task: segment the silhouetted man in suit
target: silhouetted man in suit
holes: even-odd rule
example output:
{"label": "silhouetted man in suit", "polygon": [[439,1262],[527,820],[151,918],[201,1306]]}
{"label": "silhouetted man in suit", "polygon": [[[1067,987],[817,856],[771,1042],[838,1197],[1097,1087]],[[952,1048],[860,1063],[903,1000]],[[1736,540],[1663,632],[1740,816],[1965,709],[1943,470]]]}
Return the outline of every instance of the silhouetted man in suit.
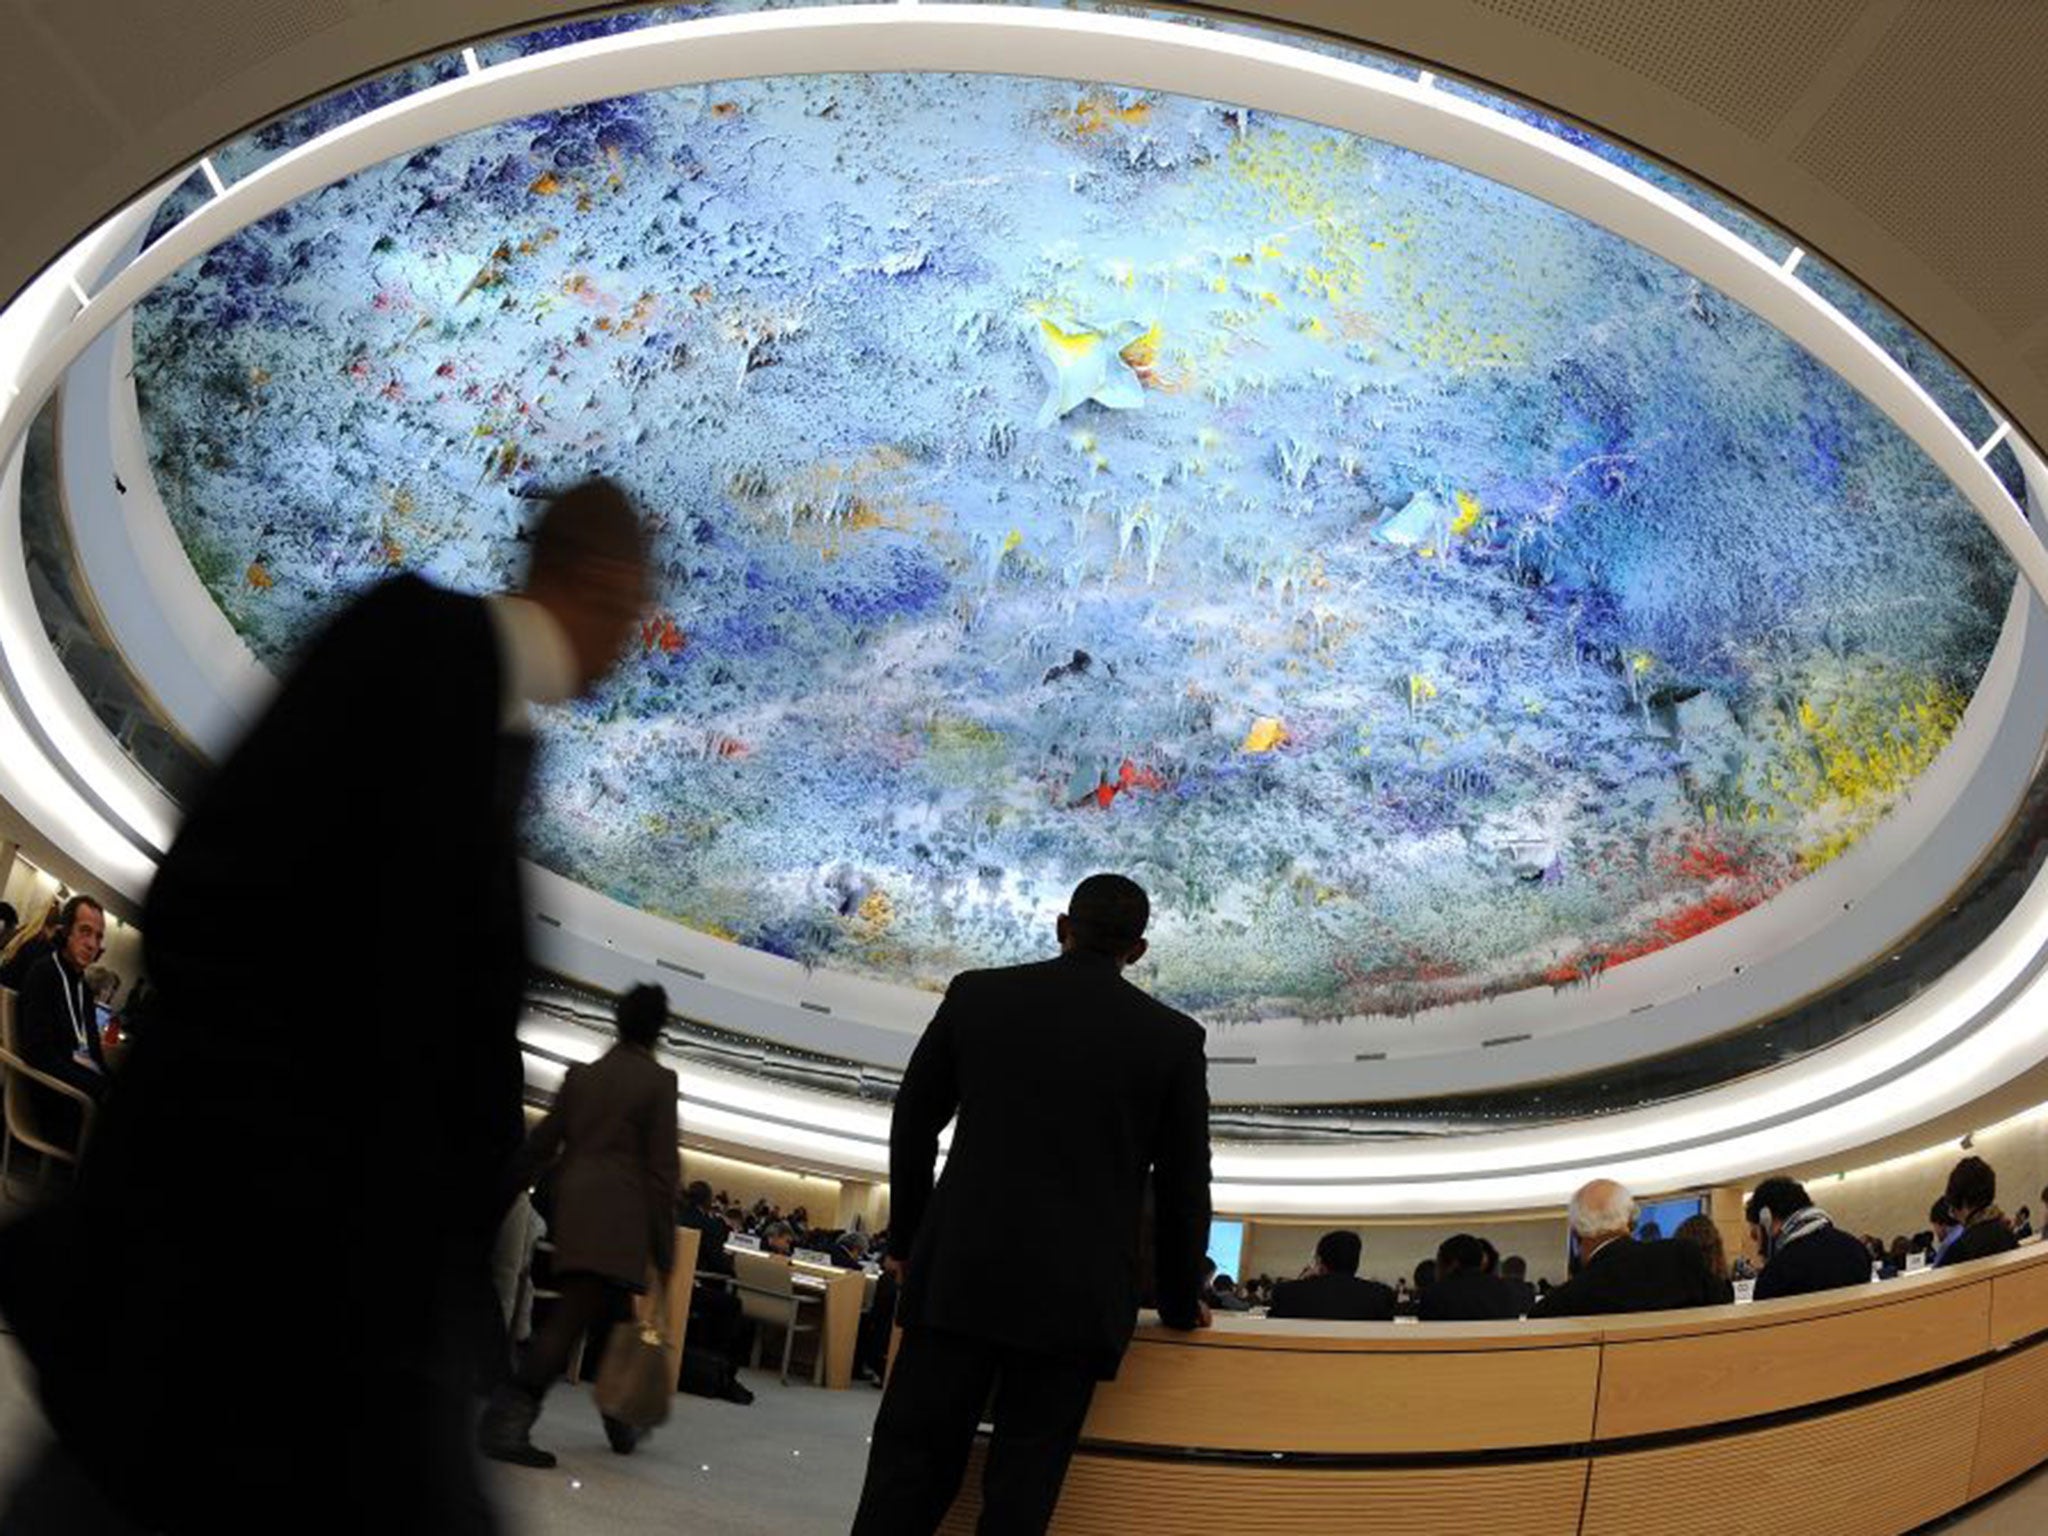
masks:
{"label": "silhouetted man in suit", "polygon": [[1457,1234],[1445,1240],[1437,1250],[1435,1283],[1420,1297],[1418,1319],[1427,1322],[1456,1321],[1492,1321],[1519,1318],[1518,1299],[1506,1282],[1488,1271],[1486,1244],[1470,1234]]}
{"label": "silhouetted man in suit", "polygon": [[[22,1489],[1,1531],[100,1530],[108,1518],[76,1502],[91,1488],[151,1532],[490,1532],[496,1525],[475,1475],[468,1397],[492,1323],[489,1260],[522,1137],[523,1066],[515,1032],[527,972],[515,829],[533,752],[525,708],[591,690],[623,652],[649,597],[640,515],[616,486],[592,480],[553,500],[534,527],[524,595],[478,599],[402,575],[365,592],[313,641],[263,717],[198,795],[150,890],[143,927],[160,1009],[111,1088],[72,1200],[0,1233],[0,1303],[28,1353],[61,1448]],[[365,928],[362,890],[388,880],[402,921]],[[256,1341],[246,1369],[222,1371],[220,1351],[229,1340]]]}
{"label": "silhouetted man in suit", "polygon": [[1341,1230],[1324,1234],[1318,1241],[1314,1266],[1310,1275],[1276,1285],[1268,1313],[1270,1317],[1332,1320],[1391,1321],[1395,1314],[1395,1295],[1391,1288],[1379,1282],[1358,1278],[1363,1243],[1356,1232]]}
{"label": "silhouetted man in suit", "polygon": [[1515,1309],[1514,1315],[1518,1317],[1527,1315],[1536,1301],[1536,1287],[1528,1281],[1526,1260],[1517,1255],[1508,1257],[1502,1261],[1500,1273],[1504,1284],[1509,1288]]}
{"label": "silhouetted man in suit", "polygon": [[1579,1268],[1573,1277],[1538,1301],[1529,1316],[1543,1318],[1615,1314],[1705,1306],[1713,1303],[1712,1280],[1700,1251],[1690,1244],[1670,1240],[1638,1241],[1631,1236],[1635,1206],[1629,1191],[1611,1180],[1595,1180],[1574,1193],[1569,1210],[1570,1238]]}
{"label": "silhouetted man in suit", "polygon": [[[1093,875],[1079,884],[1058,923],[1059,959],[956,977],[914,1053],[897,1096],[891,1130],[891,1268],[902,1266],[902,1340],[878,1417],[855,1529],[857,1536],[922,1536],[936,1529],[959,1488],[977,1425],[993,1391],[994,1436],[983,1478],[982,1536],[1042,1532],[1050,1519],[1097,1380],[1113,1378],[1134,1328],[1139,1298],[1139,1218],[1148,1171],[1154,1182],[1158,1311],[1167,1326],[1191,1330],[1210,1321],[1198,1294],[1210,1219],[1206,1068],[1201,1027],[1123,980],[1121,971],[1144,955],[1149,904],[1142,888],[1117,875]],[[1019,1262],[1016,1232],[1062,1232],[1057,1259],[1046,1266]],[[938,1135],[949,1120],[955,1129],[943,1177],[933,1184]],[[1074,1220],[1085,1191],[1088,1221]]]}

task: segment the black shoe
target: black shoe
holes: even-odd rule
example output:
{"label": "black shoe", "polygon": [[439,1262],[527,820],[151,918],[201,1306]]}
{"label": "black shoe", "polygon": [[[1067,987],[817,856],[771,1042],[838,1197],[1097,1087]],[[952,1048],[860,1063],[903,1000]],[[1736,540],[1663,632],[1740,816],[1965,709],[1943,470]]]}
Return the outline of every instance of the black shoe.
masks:
{"label": "black shoe", "polygon": [[610,1447],[617,1454],[624,1455],[632,1453],[642,1437],[642,1432],[611,1416],[605,1414],[602,1421]]}
{"label": "black shoe", "polygon": [[516,1385],[507,1385],[494,1392],[478,1424],[478,1447],[481,1454],[493,1460],[540,1469],[553,1468],[558,1462],[553,1454],[533,1445],[528,1436],[540,1410],[540,1401]]}
{"label": "black shoe", "polygon": [[742,1405],[753,1404],[756,1395],[737,1380],[733,1380],[724,1387],[719,1395],[727,1401]]}

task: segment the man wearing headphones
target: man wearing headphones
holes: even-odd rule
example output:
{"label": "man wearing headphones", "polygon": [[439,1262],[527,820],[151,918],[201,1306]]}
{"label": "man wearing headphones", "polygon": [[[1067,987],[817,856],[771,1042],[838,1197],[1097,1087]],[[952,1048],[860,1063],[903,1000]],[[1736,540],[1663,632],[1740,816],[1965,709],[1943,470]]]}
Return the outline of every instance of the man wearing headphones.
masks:
{"label": "man wearing headphones", "polygon": [[1755,1284],[1754,1299],[1759,1301],[1866,1283],[1871,1279],[1871,1256],[1857,1237],[1836,1227],[1827,1213],[1812,1203],[1802,1185],[1787,1176],[1765,1179],[1751,1194],[1744,1210],[1766,1263]]}
{"label": "man wearing headphones", "polygon": [[[19,1008],[19,1041],[24,1059],[32,1067],[79,1088],[98,1100],[106,1090],[107,1070],[96,1019],[94,998],[85,980],[85,971],[97,962],[104,948],[105,918],[100,904],[91,896],[75,895],[63,906],[54,949],[30,965],[23,978]],[[45,1125],[59,1143],[75,1142],[79,1127],[78,1105],[53,1093],[43,1092]]]}

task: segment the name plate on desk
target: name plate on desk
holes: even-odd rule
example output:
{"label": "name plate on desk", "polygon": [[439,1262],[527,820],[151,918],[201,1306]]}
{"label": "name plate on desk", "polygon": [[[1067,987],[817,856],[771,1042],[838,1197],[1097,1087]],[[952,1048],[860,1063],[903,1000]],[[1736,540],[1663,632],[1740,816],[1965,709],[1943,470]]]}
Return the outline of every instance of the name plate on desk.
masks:
{"label": "name plate on desk", "polygon": [[833,1267],[831,1256],[827,1253],[798,1249],[792,1255],[794,1261],[820,1267],[829,1268]]}
{"label": "name plate on desk", "polygon": [[1733,1285],[1734,1301],[1738,1304],[1745,1304],[1753,1301],[1756,1282],[1752,1279],[1734,1281]]}
{"label": "name plate on desk", "polygon": [[1910,1273],[1918,1272],[1928,1267],[1928,1255],[1924,1252],[1909,1254],[1906,1263],[1905,1272]]}
{"label": "name plate on desk", "polygon": [[762,1252],[762,1245],[758,1236],[738,1233],[734,1233],[728,1236],[726,1246],[730,1249],[751,1252]]}

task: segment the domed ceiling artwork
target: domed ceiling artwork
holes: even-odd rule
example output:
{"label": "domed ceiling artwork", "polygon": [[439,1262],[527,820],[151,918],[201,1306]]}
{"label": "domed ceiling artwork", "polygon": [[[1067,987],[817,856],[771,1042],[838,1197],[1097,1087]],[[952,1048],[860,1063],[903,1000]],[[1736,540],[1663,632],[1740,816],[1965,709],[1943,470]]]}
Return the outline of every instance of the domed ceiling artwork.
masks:
{"label": "domed ceiling artwork", "polygon": [[548,713],[529,853],[563,875],[692,928],[819,966],[936,989],[955,969],[1039,957],[1073,881],[1107,867],[1143,880],[1160,910],[1146,984],[1213,1021],[1397,1012],[1586,977],[1714,928],[1842,854],[1881,821],[1951,736],[1997,638],[2013,575],[1971,509],[1916,448],[1836,376],[1726,297],[1599,229],[1466,172],[1371,141],[1204,101],[1012,77],[877,75],[762,80],[616,100],[475,132],[325,189],[217,248],[150,296],[135,317],[136,376],[159,485],[199,575],[254,653],[277,668],[346,595],[398,569],[476,591],[515,581],[535,498],[596,470],[626,481],[654,519],[663,587],[626,664],[595,700]]}

